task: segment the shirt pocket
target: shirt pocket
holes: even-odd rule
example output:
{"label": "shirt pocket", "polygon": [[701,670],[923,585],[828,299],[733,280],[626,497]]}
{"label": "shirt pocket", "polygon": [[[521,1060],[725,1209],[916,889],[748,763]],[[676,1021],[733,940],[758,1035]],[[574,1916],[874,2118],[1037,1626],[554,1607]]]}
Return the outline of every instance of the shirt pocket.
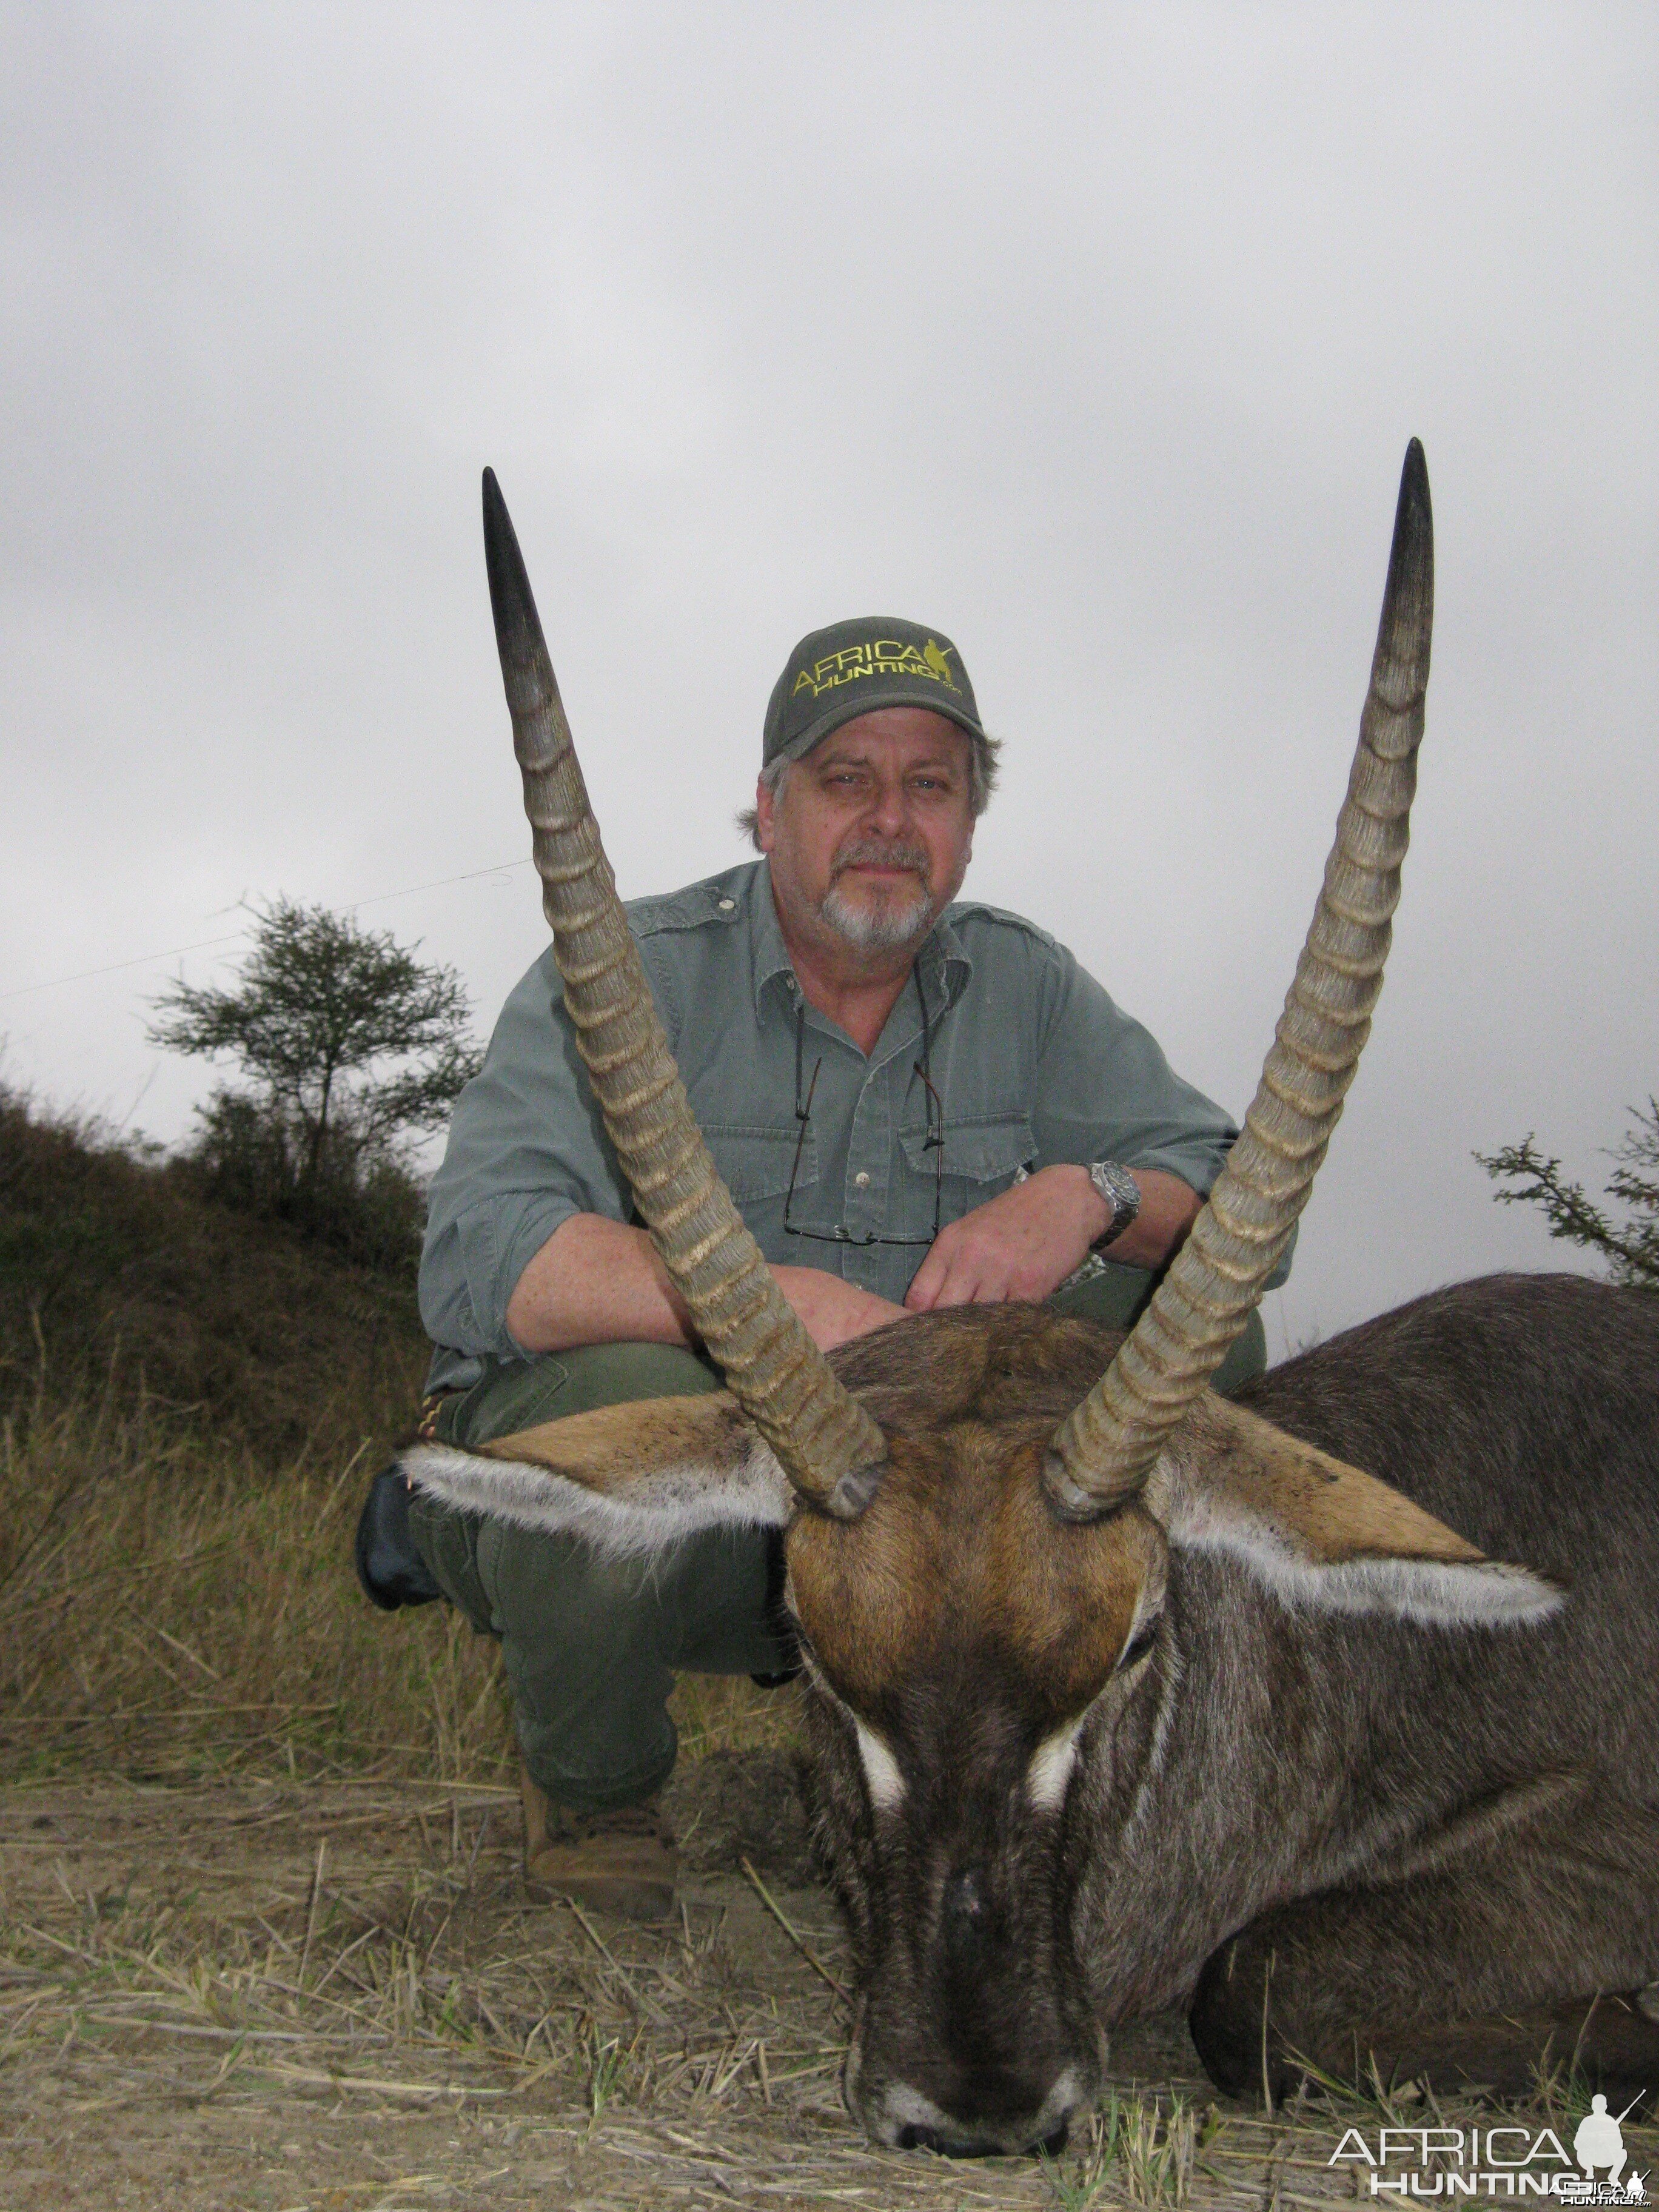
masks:
{"label": "shirt pocket", "polygon": [[[955,1182],[958,1212],[977,1206],[1012,1185],[1018,1170],[1036,1160],[1036,1146],[1029,1114],[1022,1111],[957,1120],[946,1115],[944,1129],[942,1176],[948,1194]],[[934,1177],[937,1154],[928,1147],[927,1124],[902,1127],[898,1139],[913,1178],[931,1184]]]}
{"label": "shirt pocket", "polygon": [[817,1182],[818,1169],[815,1134],[808,1127],[803,1142],[799,1124],[793,1121],[786,1125],[703,1125],[702,1135],[738,1206],[783,1200],[793,1182],[798,1193]]}

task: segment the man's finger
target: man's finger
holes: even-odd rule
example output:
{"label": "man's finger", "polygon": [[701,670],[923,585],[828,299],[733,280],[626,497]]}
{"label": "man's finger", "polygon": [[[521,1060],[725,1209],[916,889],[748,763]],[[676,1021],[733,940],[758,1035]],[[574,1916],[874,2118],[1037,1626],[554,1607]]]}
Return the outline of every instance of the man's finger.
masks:
{"label": "man's finger", "polygon": [[973,1303],[995,1303],[1003,1294],[998,1286],[998,1273],[975,1258],[965,1258],[951,1267],[934,1300],[936,1306],[952,1306]]}

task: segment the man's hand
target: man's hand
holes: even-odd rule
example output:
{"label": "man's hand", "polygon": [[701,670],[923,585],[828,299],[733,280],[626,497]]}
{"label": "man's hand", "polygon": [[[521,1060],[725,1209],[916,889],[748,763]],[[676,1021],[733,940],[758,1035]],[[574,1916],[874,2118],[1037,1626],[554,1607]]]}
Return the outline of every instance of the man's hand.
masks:
{"label": "man's hand", "polygon": [[912,1312],[967,1303],[993,1303],[1010,1299],[1042,1300],[1070,1275],[1110,1222],[1110,1210],[1082,1167],[1062,1165],[1042,1170],[942,1230],[911,1285],[904,1304]]}
{"label": "man's hand", "polygon": [[[1040,1171],[943,1230],[910,1286],[904,1304],[914,1312],[962,1303],[1045,1298],[1071,1274],[1110,1224],[1110,1209],[1081,1165],[1059,1164]],[[1105,1256],[1115,1263],[1156,1269],[1178,1249],[1200,1208],[1199,1196],[1182,1179],[1161,1170],[1136,1170],[1143,1201],[1138,1219],[1109,1248]]]}
{"label": "man's hand", "polygon": [[771,1273],[819,1350],[825,1352],[907,1316],[907,1310],[817,1268],[787,1265],[774,1267]]}

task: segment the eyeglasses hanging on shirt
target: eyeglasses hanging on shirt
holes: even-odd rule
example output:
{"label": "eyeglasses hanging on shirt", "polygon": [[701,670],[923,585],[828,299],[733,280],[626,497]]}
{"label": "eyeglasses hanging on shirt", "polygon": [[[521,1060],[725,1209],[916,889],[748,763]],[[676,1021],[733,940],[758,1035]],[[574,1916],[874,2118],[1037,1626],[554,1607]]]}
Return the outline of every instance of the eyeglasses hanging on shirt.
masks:
{"label": "eyeglasses hanging on shirt", "polygon": [[792,1222],[792,1210],[799,1170],[810,1125],[811,1103],[823,1060],[818,1059],[802,1097],[805,1000],[797,1000],[794,1112],[799,1130],[782,1224],[785,1234],[804,1239],[866,1248],[878,1245],[925,1247],[938,1240],[942,1219],[942,1183],[945,1133],[942,1103],[931,1076],[931,1023],[918,968],[912,969],[922,1025],[921,1055],[912,1071],[921,1079],[927,1103],[927,1130],[923,1149],[933,1153],[935,1197],[933,1231],[930,1237],[889,1237],[854,1231],[840,1223],[829,1231],[804,1228]]}

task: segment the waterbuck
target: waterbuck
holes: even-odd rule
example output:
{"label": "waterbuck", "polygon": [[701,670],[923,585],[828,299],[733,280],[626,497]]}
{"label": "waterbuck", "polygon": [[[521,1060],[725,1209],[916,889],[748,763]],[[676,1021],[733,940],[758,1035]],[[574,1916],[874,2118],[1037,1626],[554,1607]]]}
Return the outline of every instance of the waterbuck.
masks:
{"label": "waterbuck", "polygon": [[1433,562],[1426,471],[1415,441],[1406,458],[1382,617],[1350,786],[1313,923],[1243,1135],[1147,1313],[1127,1339],[1026,1304],[959,1308],[906,1320],[824,1358],[781,1295],[716,1175],[672,1065],[589,808],[516,542],[492,476],[485,478],[486,539],[498,640],[549,921],[586,1068],[640,1210],[729,1389],[579,1415],[465,1453],[422,1445],[403,1456],[409,1479],[450,1504],[646,1554],[689,1530],[729,1521],[781,1527],[807,1680],[817,1829],[850,1921],[860,1993],[845,2086],[851,2107],[881,2142],[967,2153],[1054,2143],[1096,2095],[1113,2024],[1182,2000],[1206,2064],[1225,2089],[1281,2086],[1299,2064],[1522,2088],[1547,2045],[1612,2086],[1659,2088],[1659,2035],[1638,1995],[1659,1975],[1659,1637],[1653,1625],[1659,1468],[1659,1300],[1569,1278],[1500,1279],[1435,1294],[1292,1361],[1224,1402],[1205,1388],[1284,1249],[1339,1114],[1376,1000],[1403,854],[1429,658]]}

